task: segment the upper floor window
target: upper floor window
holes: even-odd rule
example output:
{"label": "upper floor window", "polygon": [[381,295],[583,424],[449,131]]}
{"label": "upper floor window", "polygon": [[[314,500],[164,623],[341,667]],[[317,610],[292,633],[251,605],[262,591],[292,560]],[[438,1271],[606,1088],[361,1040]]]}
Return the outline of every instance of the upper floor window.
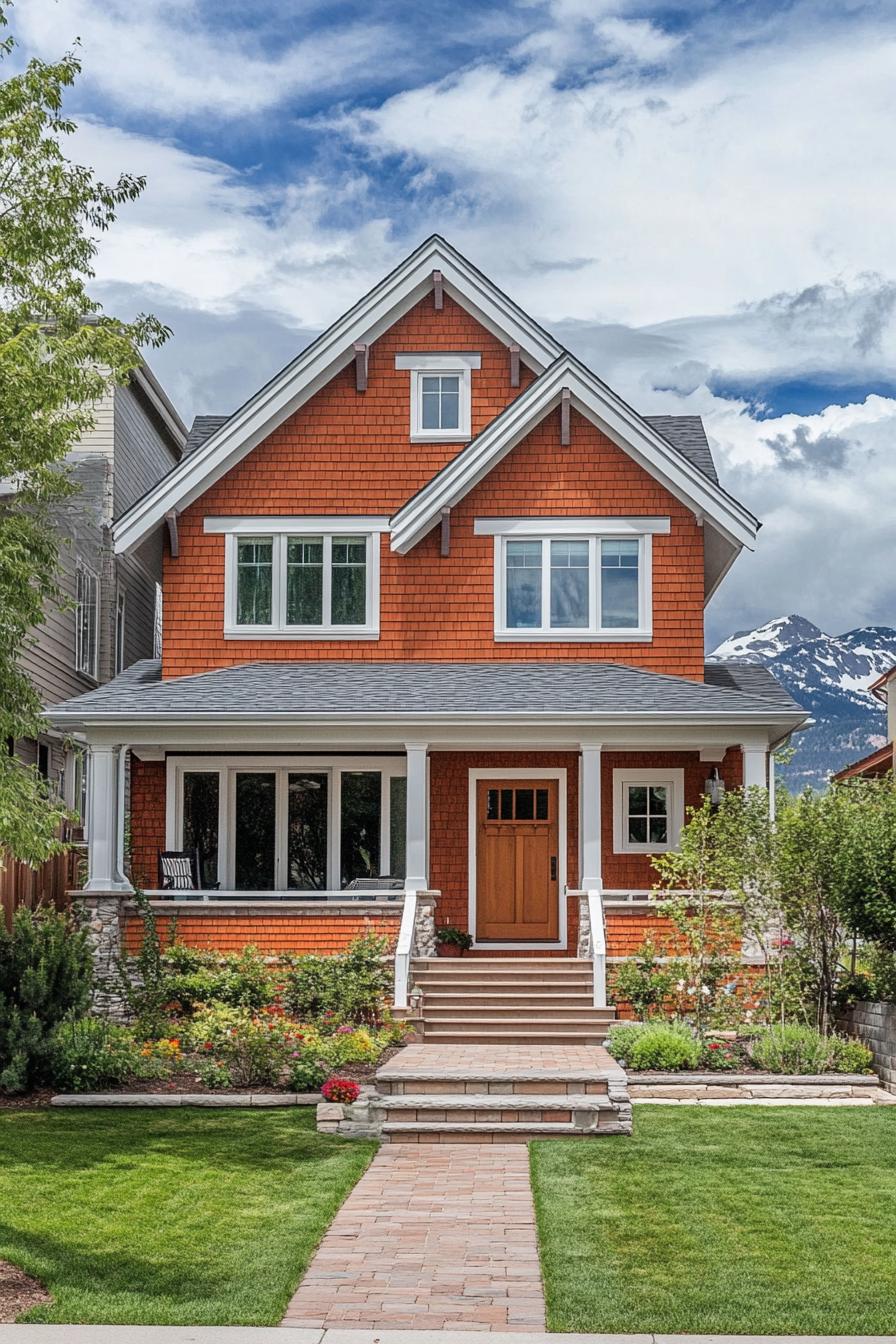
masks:
{"label": "upper floor window", "polygon": [[76,567],[76,670],[96,680],[98,673],[98,663],[99,587],[97,574],[79,560]]}
{"label": "upper floor window", "polygon": [[495,637],[508,639],[599,640],[642,640],[651,638],[652,532],[668,530],[668,519],[516,519],[476,520],[476,533],[495,535]]}
{"label": "upper floor window", "polygon": [[[377,638],[378,631],[379,575],[379,532],[383,530],[385,519],[272,519],[242,520],[206,519],[206,531],[227,531],[225,558],[225,634],[231,637]],[[376,526],[376,531],[346,530],[352,523]],[[253,524],[267,523],[270,530],[249,531]]]}
{"label": "upper floor window", "polygon": [[115,637],[115,675],[123,671],[125,666],[125,591],[120,587],[116,594]]}
{"label": "upper floor window", "polygon": [[468,441],[471,437],[471,372],[480,367],[481,355],[463,352],[438,354],[404,354],[396,356],[396,368],[410,371],[410,436],[413,441],[434,441],[443,440]]}

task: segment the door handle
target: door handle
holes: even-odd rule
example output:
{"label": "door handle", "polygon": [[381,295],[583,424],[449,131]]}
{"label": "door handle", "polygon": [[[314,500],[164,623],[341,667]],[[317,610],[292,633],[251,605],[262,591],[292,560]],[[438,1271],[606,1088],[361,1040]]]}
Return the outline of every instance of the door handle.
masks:
{"label": "door handle", "polygon": [[558,876],[557,871],[557,856],[551,856],[550,861],[550,877],[551,881],[556,881]]}

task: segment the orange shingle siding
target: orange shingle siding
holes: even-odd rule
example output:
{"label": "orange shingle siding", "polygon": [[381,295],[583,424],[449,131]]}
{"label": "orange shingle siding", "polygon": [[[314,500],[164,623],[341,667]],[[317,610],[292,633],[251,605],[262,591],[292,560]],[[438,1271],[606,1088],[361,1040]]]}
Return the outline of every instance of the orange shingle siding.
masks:
{"label": "orange shingle siding", "polygon": [[[164,676],[182,675],[256,659],[388,659],[392,660],[605,659],[702,679],[703,641],[703,538],[691,512],[575,411],[569,448],[559,447],[559,411],[549,416],[452,511],[450,556],[440,556],[438,528],[404,558],[392,553],[387,536],[381,539],[381,634],[378,641],[223,640],[224,537],[202,533],[205,515],[392,513],[461,450],[458,444],[412,444],[409,440],[409,373],[394,369],[394,355],[401,350],[479,350],[483,367],[473,373],[473,431],[478,432],[519,393],[510,387],[508,350],[448,297],[439,313],[428,296],[371,346],[368,391],[356,393],[352,366],[344,370],[179,517],[180,557],[165,559]],[[472,535],[474,516],[519,515],[670,515],[672,534],[654,538],[654,637],[651,643],[495,643],[493,633],[493,540]],[[521,382],[525,388],[533,376],[523,368]]]}
{"label": "orange shingle siding", "polygon": [[166,767],[164,761],[141,761],[132,754],[130,758],[130,876],[134,885],[142,889],[155,889],[158,885],[158,853],[166,847]]}
{"label": "orange shingle siding", "polygon": [[[400,908],[375,916],[333,914],[329,915],[312,912],[272,913],[268,911],[227,914],[222,911],[199,915],[179,913],[176,920],[176,940],[190,947],[226,952],[237,952],[249,945],[268,955],[284,953],[299,954],[313,953],[330,954],[344,950],[354,938],[370,933],[387,937],[392,945],[397,938],[401,915]],[[138,951],[143,925],[137,916],[126,919],[124,940],[126,950],[130,955]],[[166,944],[171,934],[171,918],[160,914],[157,921],[161,936]]]}

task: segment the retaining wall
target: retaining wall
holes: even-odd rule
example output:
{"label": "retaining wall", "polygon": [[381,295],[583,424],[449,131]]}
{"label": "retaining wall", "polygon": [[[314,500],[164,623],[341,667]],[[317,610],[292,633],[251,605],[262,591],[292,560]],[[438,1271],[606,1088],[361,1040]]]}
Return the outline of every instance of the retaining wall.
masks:
{"label": "retaining wall", "polygon": [[838,1025],[846,1033],[862,1040],[872,1051],[874,1065],[882,1085],[892,1092],[896,1092],[896,1004],[861,1000],[839,1018]]}

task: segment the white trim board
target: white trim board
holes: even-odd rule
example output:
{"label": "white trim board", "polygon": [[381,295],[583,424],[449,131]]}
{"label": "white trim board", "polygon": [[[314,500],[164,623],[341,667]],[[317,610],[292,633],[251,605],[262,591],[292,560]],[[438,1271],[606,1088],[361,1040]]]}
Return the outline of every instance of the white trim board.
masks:
{"label": "white trim board", "polygon": [[514,517],[478,518],[474,520],[474,535],[490,536],[522,536],[605,535],[610,537],[670,534],[671,522],[669,516],[642,517],[542,516],[538,517]]}
{"label": "white trim board", "polygon": [[[473,949],[510,950],[555,950],[567,947],[567,771],[565,767],[549,768],[506,768],[469,768],[468,773],[468,929],[474,940]],[[559,916],[557,941],[542,941],[476,942],[476,863],[477,809],[476,786],[479,781],[490,779],[545,779],[558,781],[558,890]]]}
{"label": "white trim board", "polygon": [[161,523],[167,512],[188,507],[354,359],[354,343],[372,343],[432,289],[432,271],[441,271],[444,290],[490,332],[504,342],[519,344],[522,359],[538,374],[561,354],[562,346],[440,236],[434,234],[244,404],[225,423],[127,511],[113,527],[115,553],[128,552]]}

